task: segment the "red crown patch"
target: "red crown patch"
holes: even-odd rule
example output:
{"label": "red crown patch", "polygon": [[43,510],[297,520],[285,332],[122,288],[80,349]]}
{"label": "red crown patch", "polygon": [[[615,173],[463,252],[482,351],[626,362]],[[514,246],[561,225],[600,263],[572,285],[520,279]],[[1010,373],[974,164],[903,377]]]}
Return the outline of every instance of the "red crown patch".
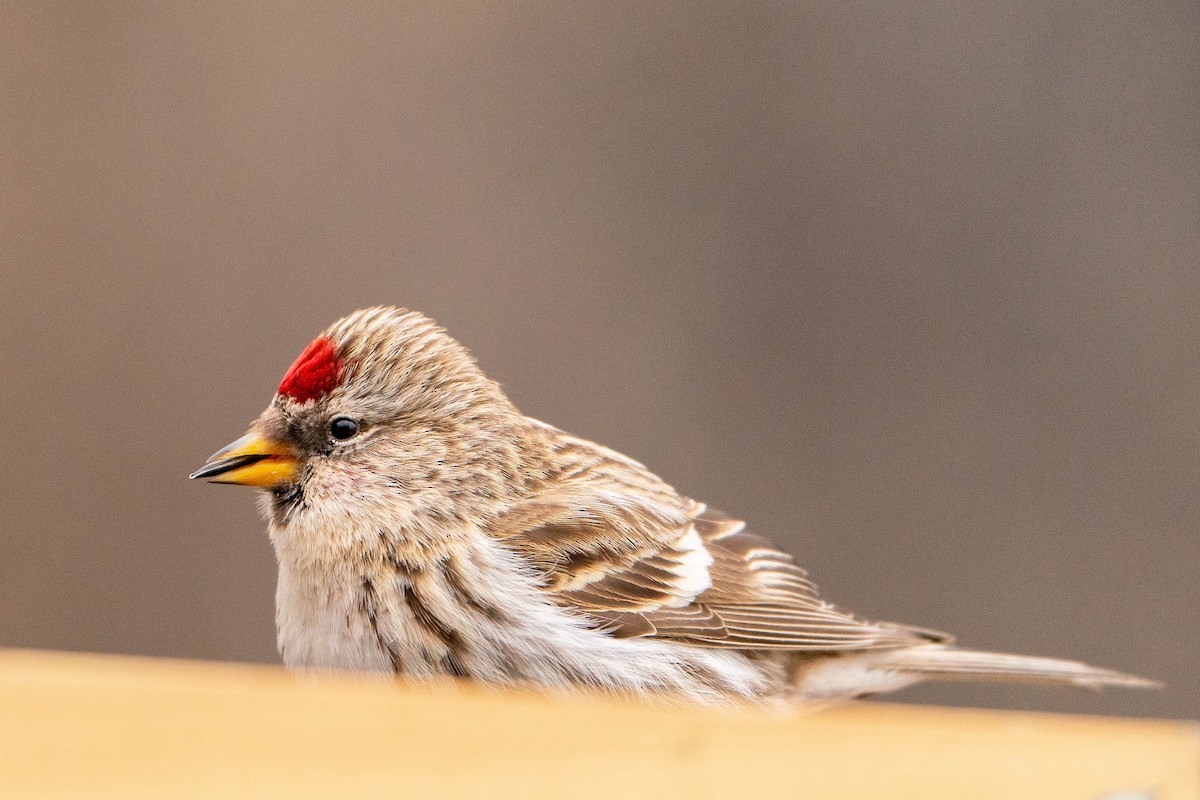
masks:
{"label": "red crown patch", "polygon": [[343,361],[338,357],[336,345],[327,337],[320,337],[309,344],[287,371],[278,388],[278,393],[302,403],[323,397],[335,389],[340,384]]}

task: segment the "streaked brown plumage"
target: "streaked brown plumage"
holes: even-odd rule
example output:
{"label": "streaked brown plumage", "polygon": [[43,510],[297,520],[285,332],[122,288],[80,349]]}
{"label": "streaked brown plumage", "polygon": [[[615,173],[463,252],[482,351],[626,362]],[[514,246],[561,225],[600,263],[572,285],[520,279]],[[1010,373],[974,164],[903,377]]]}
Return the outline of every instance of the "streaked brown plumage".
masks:
{"label": "streaked brown plumage", "polygon": [[264,509],[281,568],[276,607],[280,650],[289,667],[388,670],[414,677],[454,675],[488,682],[556,687],[591,686],[622,693],[679,695],[697,701],[784,698],[799,702],[835,700],[884,691],[932,677],[1035,680],[1083,685],[1148,685],[1140,679],[1074,662],[961,650],[944,634],[905,625],[864,621],[827,603],[791,557],[726,515],[679,494],[644,466],[620,454],[522,415],[457,342],[422,315],[391,307],[359,311],[331,326],[290,369],[273,401],[246,436],[221,452],[193,477],[265,487]]}

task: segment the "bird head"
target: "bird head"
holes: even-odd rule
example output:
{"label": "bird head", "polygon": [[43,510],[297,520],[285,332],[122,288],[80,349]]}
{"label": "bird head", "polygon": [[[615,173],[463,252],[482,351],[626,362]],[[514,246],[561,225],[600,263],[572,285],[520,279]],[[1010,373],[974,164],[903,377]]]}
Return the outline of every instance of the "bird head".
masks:
{"label": "bird head", "polygon": [[426,316],[402,309],[383,307],[358,311],[336,322],[310,343],[286,372],[269,406],[241,437],[213,455],[191,478],[266,489],[268,514],[278,527],[309,511],[336,520],[354,519],[372,525],[444,526],[455,521],[463,522],[519,491],[529,472],[528,425],[496,384],[485,377],[467,351]]}

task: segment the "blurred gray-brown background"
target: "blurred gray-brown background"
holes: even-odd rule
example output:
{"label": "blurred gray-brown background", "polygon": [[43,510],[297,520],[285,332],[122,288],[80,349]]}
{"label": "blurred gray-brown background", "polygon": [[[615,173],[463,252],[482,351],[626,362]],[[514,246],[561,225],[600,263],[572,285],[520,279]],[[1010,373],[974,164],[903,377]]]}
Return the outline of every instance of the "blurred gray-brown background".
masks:
{"label": "blurred gray-brown background", "polygon": [[1200,492],[1200,5],[1067,3],[505,3],[12,3],[0,10],[0,321],[6,452],[0,463],[0,645],[274,662],[274,560],[250,491],[187,482],[186,475],[260,412],[291,359],[331,320],[359,306],[391,302],[428,312],[464,341],[525,412],[634,455],[686,492],[740,517],[792,549],[832,599],[863,614],[950,629],[969,645],[1077,658],[1166,680],[1163,693],[1053,691],[1038,687],[938,685],[904,693],[905,700],[1143,715],[1200,716]]}

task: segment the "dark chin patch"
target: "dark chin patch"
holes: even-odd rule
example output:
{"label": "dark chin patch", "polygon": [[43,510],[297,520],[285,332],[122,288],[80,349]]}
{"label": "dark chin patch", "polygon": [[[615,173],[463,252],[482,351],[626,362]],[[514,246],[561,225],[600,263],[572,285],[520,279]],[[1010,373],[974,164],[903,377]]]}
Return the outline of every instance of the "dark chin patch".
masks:
{"label": "dark chin patch", "polygon": [[302,482],[287,484],[271,489],[271,512],[273,520],[277,525],[285,525],[289,517],[293,516],[305,506],[304,497],[304,486]]}

